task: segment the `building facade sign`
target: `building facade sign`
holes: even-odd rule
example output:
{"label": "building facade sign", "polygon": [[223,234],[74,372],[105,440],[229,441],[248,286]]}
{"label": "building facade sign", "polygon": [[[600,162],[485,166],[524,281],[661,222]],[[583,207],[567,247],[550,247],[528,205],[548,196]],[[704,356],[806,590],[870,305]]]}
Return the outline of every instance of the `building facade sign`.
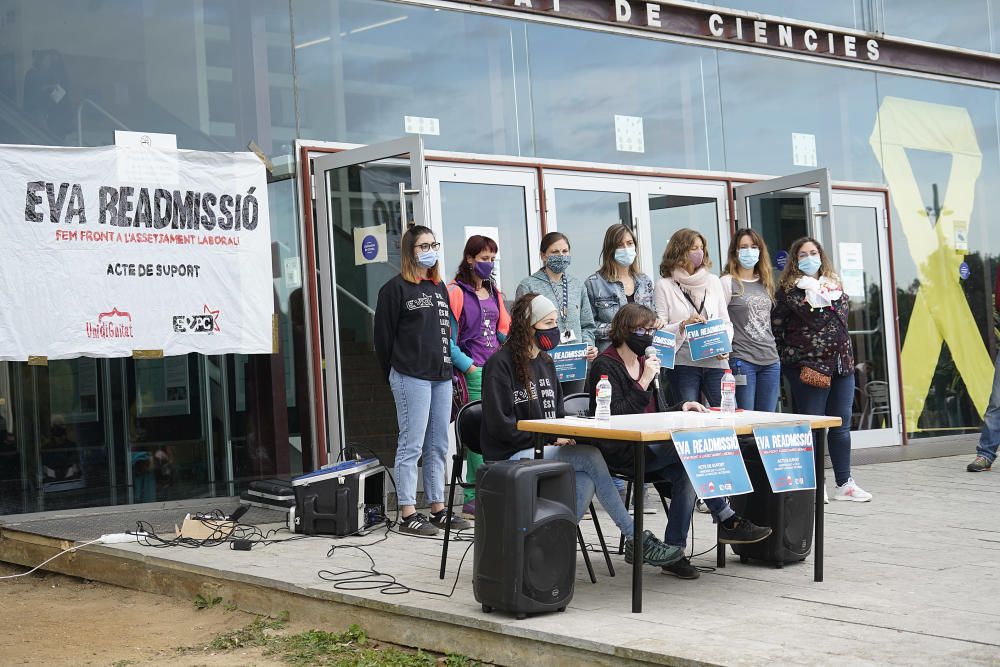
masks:
{"label": "building facade sign", "polygon": [[992,54],[968,52],[881,35],[825,26],[818,26],[795,20],[766,17],[755,13],[641,0],[463,0],[469,4],[507,9],[521,12],[632,28],[659,33],[716,42],[736,43],[758,49],[801,54],[840,61],[851,61],[910,71],[915,71],[1000,84],[1000,58]]}

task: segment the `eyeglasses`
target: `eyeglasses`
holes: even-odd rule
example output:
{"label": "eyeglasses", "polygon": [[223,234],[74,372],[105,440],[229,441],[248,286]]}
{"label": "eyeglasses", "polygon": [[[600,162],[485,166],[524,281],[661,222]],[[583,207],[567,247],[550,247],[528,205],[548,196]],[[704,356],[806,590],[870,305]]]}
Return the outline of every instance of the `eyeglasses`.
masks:
{"label": "eyeglasses", "polygon": [[657,329],[655,328],[644,328],[640,327],[633,330],[633,333],[640,335],[652,335],[656,333]]}
{"label": "eyeglasses", "polygon": [[439,242],[435,242],[431,243],[424,243],[415,245],[415,248],[422,252],[426,252],[432,250],[438,250],[441,245]]}

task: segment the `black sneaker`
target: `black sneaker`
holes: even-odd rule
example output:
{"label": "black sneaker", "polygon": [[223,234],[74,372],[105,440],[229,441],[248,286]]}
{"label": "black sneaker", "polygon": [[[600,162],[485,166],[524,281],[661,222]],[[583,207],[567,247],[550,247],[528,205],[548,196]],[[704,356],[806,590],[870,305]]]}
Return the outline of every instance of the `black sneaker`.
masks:
{"label": "black sneaker", "polygon": [[690,580],[696,579],[700,577],[700,573],[691,563],[687,557],[683,557],[674,563],[662,567],[662,573],[672,575],[681,579]]}
{"label": "black sneaker", "polygon": [[410,534],[422,536],[433,536],[438,534],[438,528],[429,521],[422,513],[415,512],[407,517],[400,519],[399,528],[400,533]]}
{"label": "black sneaker", "polygon": [[733,517],[732,527],[727,528],[724,524],[720,525],[719,534],[719,542],[725,544],[749,544],[759,542],[767,538],[772,532],[771,527],[759,527],[743,517]]}
{"label": "black sneaker", "polygon": [[[447,509],[443,509],[438,512],[430,514],[430,523],[434,526],[441,530],[445,530],[447,522]],[[472,526],[471,522],[457,514],[453,514],[451,520],[451,530],[456,531],[466,529]]]}
{"label": "black sneaker", "polygon": [[[657,538],[648,530],[643,531],[643,562],[656,566],[664,566],[678,561],[683,555],[683,549],[679,547],[665,544]],[[625,545],[625,559],[627,564],[632,564],[634,557],[634,547],[632,539],[628,538]]]}

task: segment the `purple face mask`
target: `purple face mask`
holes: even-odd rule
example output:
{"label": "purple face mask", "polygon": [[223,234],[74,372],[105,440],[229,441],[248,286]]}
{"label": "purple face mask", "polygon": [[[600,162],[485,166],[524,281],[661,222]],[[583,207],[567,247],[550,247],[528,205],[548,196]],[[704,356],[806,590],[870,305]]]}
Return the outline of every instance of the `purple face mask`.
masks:
{"label": "purple face mask", "polygon": [[701,267],[703,263],[704,259],[704,250],[695,250],[688,252],[689,260],[694,268],[697,269]]}
{"label": "purple face mask", "polygon": [[492,275],[494,268],[494,262],[488,262],[476,261],[474,267],[474,271],[479,278],[484,280],[488,279]]}

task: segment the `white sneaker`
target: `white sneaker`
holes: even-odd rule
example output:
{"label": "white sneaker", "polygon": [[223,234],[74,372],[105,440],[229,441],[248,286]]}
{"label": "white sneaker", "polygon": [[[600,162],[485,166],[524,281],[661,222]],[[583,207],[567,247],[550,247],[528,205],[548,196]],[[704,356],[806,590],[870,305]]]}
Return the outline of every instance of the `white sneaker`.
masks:
{"label": "white sneaker", "polygon": [[853,478],[849,478],[847,482],[841,486],[836,486],[833,495],[833,500],[838,500],[860,502],[867,502],[872,500],[873,496],[859,487],[854,481]]}
{"label": "white sneaker", "polygon": [[699,498],[696,502],[696,511],[700,513],[706,514],[710,514],[710,511],[706,504],[703,500]]}
{"label": "white sneaker", "polygon": [[824,500],[824,504],[829,504],[829,497],[827,489],[825,485],[824,484],[823,490]]}

